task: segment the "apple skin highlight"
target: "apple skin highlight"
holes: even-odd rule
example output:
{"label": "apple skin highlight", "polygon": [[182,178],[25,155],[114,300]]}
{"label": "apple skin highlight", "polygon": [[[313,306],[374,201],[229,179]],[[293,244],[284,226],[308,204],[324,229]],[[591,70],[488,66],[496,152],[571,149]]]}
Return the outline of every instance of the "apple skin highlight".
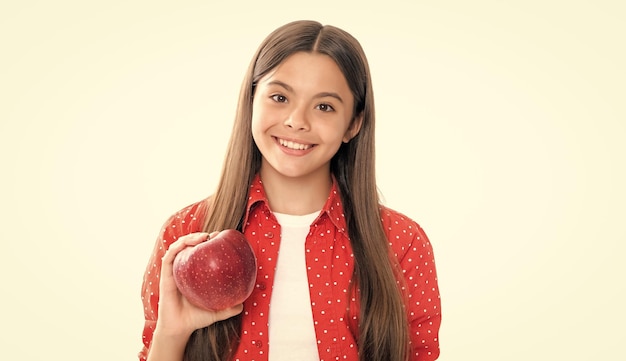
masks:
{"label": "apple skin highlight", "polygon": [[188,301],[196,306],[209,310],[220,310],[232,307],[245,301],[253,291],[256,282],[257,266],[257,260],[251,245],[242,233],[233,229],[228,229],[222,231],[212,238],[195,246],[186,248],[176,255],[173,266],[174,279],[180,292]]}

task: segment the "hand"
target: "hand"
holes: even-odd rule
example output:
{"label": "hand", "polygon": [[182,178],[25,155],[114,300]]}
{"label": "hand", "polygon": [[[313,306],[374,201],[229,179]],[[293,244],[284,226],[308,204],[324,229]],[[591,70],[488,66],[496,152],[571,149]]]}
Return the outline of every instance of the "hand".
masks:
{"label": "hand", "polygon": [[178,253],[187,247],[194,246],[207,240],[218,234],[220,232],[214,232],[210,234],[204,233],[194,233],[181,237],[169,247],[162,260],[162,266],[160,278],[160,289],[158,315],[157,325],[155,331],[164,335],[189,337],[193,331],[210,325],[214,323],[234,316],[240,313],[244,307],[241,304],[224,310],[214,311],[206,310],[193,305],[179,292],[173,277],[173,263],[175,258]]}

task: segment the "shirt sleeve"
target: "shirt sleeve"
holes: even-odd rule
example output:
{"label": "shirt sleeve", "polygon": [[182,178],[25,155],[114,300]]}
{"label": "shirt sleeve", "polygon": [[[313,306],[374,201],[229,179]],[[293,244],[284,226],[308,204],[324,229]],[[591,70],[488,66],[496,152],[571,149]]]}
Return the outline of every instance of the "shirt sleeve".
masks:
{"label": "shirt sleeve", "polygon": [[145,319],[142,336],[143,346],[138,355],[140,361],[146,361],[149,348],[151,343],[157,320],[159,296],[159,278],[161,273],[162,259],[169,246],[181,236],[202,230],[204,214],[203,213],[203,201],[189,206],[179,211],[173,215],[163,224],[146,267],[142,284],[141,295]]}
{"label": "shirt sleeve", "polygon": [[412,241],[401,260],[400,264],[408,290],[408,303],[407,307],[410,330],[411,350],[410,361],[427,361],[436,360],[440,354],[438,334],[441,322],[441,305],[433,248],[424,230],[418,224],[412,223],[410,232],[413,236]]}
{"label": "shirt sleeve", "polygon": [[159,234],[145,271],[141,291],[141,297],[144,310],[144,319],[145,319],[142,338],[143,346],[139,354],[139,360],[144,361],[147,359],[148,352],[156,324],[158,311],[159,287],[159,278],[161,270],[162,258],[170,244],[174,241],[175,237],[172,233],[172,226],[175,216],[171,216],[164,224]]}

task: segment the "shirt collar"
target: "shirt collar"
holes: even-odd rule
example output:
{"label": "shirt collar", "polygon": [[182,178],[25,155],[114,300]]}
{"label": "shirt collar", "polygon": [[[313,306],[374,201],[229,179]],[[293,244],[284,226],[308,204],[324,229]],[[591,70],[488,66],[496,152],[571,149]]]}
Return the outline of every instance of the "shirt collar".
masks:
{"label": "shirt collar", "polygon": [[[314,222],[315,223],[319,222],[325,215],[329,219],[340,232],[346,232],[347,227],[338,185],[335,177],[332,175],[332,184],[330,192],[326,201],[319,215]],[[257,172],[251,183],[248,195],[248,199],[242,228],[244,231],[251,211],[258,206],[264,206],[269,213],[269,203],[259,174]]]}

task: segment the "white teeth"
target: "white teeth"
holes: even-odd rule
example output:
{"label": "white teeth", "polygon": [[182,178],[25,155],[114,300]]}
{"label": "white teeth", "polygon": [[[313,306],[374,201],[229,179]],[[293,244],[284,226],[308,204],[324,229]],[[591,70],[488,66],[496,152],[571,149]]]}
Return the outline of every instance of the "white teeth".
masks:
{"label": "white teeth", "polygon": [[305,150],[311,147],[311,145],[307,145],[296,143],[291,141],[287,141],[279,138],[279,142],[281,145],[291,149],[300,150]]}

